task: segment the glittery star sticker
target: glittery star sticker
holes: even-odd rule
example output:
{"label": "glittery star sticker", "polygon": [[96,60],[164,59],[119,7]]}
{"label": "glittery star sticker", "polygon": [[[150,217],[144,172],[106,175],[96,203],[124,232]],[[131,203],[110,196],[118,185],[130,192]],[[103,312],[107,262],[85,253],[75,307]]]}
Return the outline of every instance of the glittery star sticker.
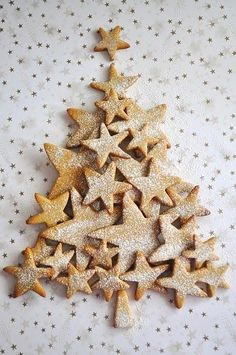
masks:
{"label": "glittery star sticker", "polygon": [[96,229],[105,227],[110,225],[116,222],[119,217],[119,211],[116,207],[111,215],[105,210],[99,212],[95,211],[89,206],[82,205],[82,198],[78,192],[72,187],[71,193],[71,197],[73,212],[73,218],[56,226],[47,229],[41,233],[41,236],[45,238],[58,241],[67,244],[72,245],[76,247],[76,258],[78,266],[85,269],[89,262],[89,258],[84,252],[84,248],[89,242],[88,237],[87,239],[88,234],[96,230]]}
{"label": "glittery star sticker", "polygon": [[81,291],[91,295],[92,291],[88,283],[88,282],[94,274],[95,270],[90,269],[86,270],[81,270],[77,268],[70,263],[69,262],[67,269],[68,276],[66,277],[57,277],[56,281],[66,286],[67,286],[67,298],[71,298],[77,291]]}
{"label": "glittery star sticker", "polygon": [[214,248],[215,250],[215,245],[217,240],[216,236],[208,239],[209,240],[203,241],[196,235],[194,235],[194,250],[184,250],[182,253],[183,256],[187,258],[191,258],[195,259],[195,265],[197,269],[201,267],[204,263],[206,261],[215,261],[219,259],[217,255],[215,255]]}
{"label": "glittery star sticker", "polygon": [[114,291],[123,290],[129,288],[129,285],[120,279],[120,269],[118,265],[117,265],[112,268],[113,269],[107,270],[99,267],[95,267],[96,274],[98,275],[99,279],[100,280],[93,285],[93,289],[102,289],[104,293],[104,297],[106,301],[110,301],[112,297]]}
{"label": "glittery star sticker", "polygon": [[138,76],[123,76],[119,74],[118,73],[116,69],[114,64],[111,64],[109,68],[109,80],[104,82],[93,82],[89,85],[93,88],[104,92],[106,97],[109,95],[111,89],[113,89],[117,94],[119,98],[124,98],[126,93],[126,90],[135,83],[138,78]]}
{"label": "glittery star sticker", "polygon": [[116,51],[120,49],[126,49],[130,47],[130,45],[126,42],[121,39],[120,38],[121,27],[120,26],[116,26],[116,27],[112,29],[109,31],[105,31],[104,29],[100,27],[98,31],[102,39],[99,43],[95,46],[94,51],[98,52],[102,51],[107,50],[108,53],[112,61],[115,59]]}
{"label": "glittery star sticker", "polygon": [[132,326],[133,325],[133,321],[130,308],[128,296],[126,290],[119,290],[116,292],[117,296],[115,309],[114,320],[114,327],[119,328],[127,328]]}
{"label": "glittery star sticker", "polygon": [[148,176],[131,178],[127,180],[133,185],[142,193],[141,204],[141,208],[147,205],[153,198],[157,198],[160,202],[168,206],[172,206],[174,204],[166,191],[167,188],[181,181],[180,177],[174,176],[166,175],[162,173],[155,163],[152,161],[150,165],[149,172]]}
{"label": "glittery star sticker", "polygon": [[52,246],[47,245],[45,239],[39,236],[34,247],[30,247],[36,265],[40,263],[41,263],[42,259],[43,259],[51,255],[53,252],[55,248]]}
{"label": "glittery star sticker", "polygon": [[186,295],[192,295],[202,297],[207,297],[206,293],[197,286],[195,282],[199,281],[200,274],[200,270],[192,272],[187,271],[184,263],[179,258],[175,258],[173,274],[171,277],[164,277],[157,280],[157,284],[161,286],[166,288],[170,288],[176,290],[175,295],[175,304],[177,308],[182,308],[184,301]]}
{"label": "glittery star sticker", "polygon": [[104,114],[101,110],[97,110],[93,113],[86,112],[86,111],[82,109],[70,108],[66,110],[68,111],[67,112],[72,119],[79,125],[79,127],[76,131],[69,139],[67,143],[67,147],[72,147],[79,146],[81,140],[90,139],[99,137],[99,128],[104,119]]}
{"label": "glittery star sticker", "polygon": [[125,281],[138,282],[137,287],[135,293],[135,299],[138,301],[144,294],[148,289],[154,289],[161,292],[165,292],[165,289],[157,285],[156,284],[156,279],[164,272],[168,269],[169,265],[162,265],[154,267],[151,267],[147,261],[145,255],[141,252],[137,252],[136,255],[135,266],[134,270],[128,272],[122,275],[121,274],[121,279]]}
{"label": "glittery star sticker", "polygon": [[83,175],[82,168],[85,165],[89,166],[93,164],[95,159],[94,155],[88,154],[88,152],[82,151],[78,153],[56,146],[52,144],[45,144],[44,147],[49,159],[54,166],[57,171],[59,175],[49,195],[50,200],[51,199],[69,190],[74,187],[80,191],[84,191],[86,184],[85,179]]}
{"label": "glittery star sticker", "polygon": [[62,249],[62,245],[63,244],[59,243],[53,255],[45,258],[40,262],[43,264],[49,266],[51,266],[52,270],[52,277],[50,278],[54,279],[63,271],[67,269],[67,266],[74,254],[74,250],[71,250],[63,253]]}
{"label": "glittery star sticker", "polygon": [[131,189],[133,185],[123,182],[115,181],[116,167],[113,161],[107,168],[104,174],[100,174],[93,170],[89,168],[85,168],[84,172],[86,177],[89,189],[88,192],[83,201],[83,204],[87,205],[90,204],[99,198],[102,200],[105,206],[109,213],[113,213],[114,195],[118,194],[122,194]]}
{"label": "glittery star sticker", "polygon": [[158,218],[145,218],[136,204],[132,200],[126,193],[123,200],[123,224],[115,225],[103,228],[89,234],[89,236],[99,239],[105,239],[114,244],[119,246],[118,262],[121,272],[126,272],[133,263],[135,259],[135,253],[138,251],[142,251],[146,257],[157,248],[158,244],[157,236],[159,232],[158,227]]}
{"label": "glittery star sticker", "polygon": [[96,152],[97,154],[97,159],[99,167],[99,168],[103,167],[109,155],[112,155],[120,157],[126,159],[128,159],[130,156],[123,151],[118,145],[127,137],[128,133],[129,132],[122,132],[122,133],[111,136],[109,132],[104,123],[102,123],[100,129],[100,138],[96,139],[83,140],[81,143],[86,147],[91,150]]}
{"label": "glittery star sticker", "polygon": [[164,213],[173,216],[176,220],[179,216],[180,218],[181,223],[185,223],[190,217],[195,216],[202,216],[209,215],[210,213],[211,212],[204,207],[199,204],[197,198],[198,198],[199,186],[195,186],[188,195],[187,197],[183,198],[178,194],[171,188],[168,188],[168,194],[173,201],[175,205],[175,206]]}
{"label": "glittery star sticker", "polygon": [[106,112],[106,117],[105,122],[107,125],[111,123],[115,117],[116,116],[117,116],[124,119],[124,120],[128,120],[128,116],[125,111],[125,110],[131,102],[131,100],[127,98],[121,99],[119,99],[117,93],[112,89],[111,89],[108,98],[107,96],[107,100],[103,100],[95,102],[96,106],[100,108]]}
{"label": "glittery star sticker", "polygon": [[230,286],[229,285],[224,278],[224,274],[225,274],[229,267],[229,265],[225,265],[217,267],[214,267],[213,263],[209,262],[206,263],[206,268],[202,268],[198,271],[202,273],[199,277],[199,281],[203,282],[207,284],[207,293],[209,297],[213,297],[215,295],[217,287],[225,288],[229,288]]}
{"label": "glittery star sticker", "polygon": [[35,194],[35,198],[38,203],[44,212],[35,215],[28,218],[26,222],[28,224],[34,224],[45,223],[49,227],[56,225],[57,223],[65,221],[69,219],[69,217],[65,212],[64,214],[64,210],[67,204],[69,197],[69,192],[66,192],[62,194],[51,200],[42,195],[38,193]]}
{"label": "glittery star sticker", "polygon": [[106,240],[102,240],[98,248],[96,248],[91,245],[86,245],[84,249],[86,253],[92,257],[92,259],[90,263],[90,267],[99,266],[103,268],[108,269],[112,268],[112,257],[116,255],[119,251],[119,247],[107,247],[107,242]]}
{"label": "glittery star sticker", "polygon": [[26,248],[23,254],[24,256],[24,262],[21,267],[15,266],[8,266],[3,269],[6,272],[16,277],[17,279],[13,295],[13,297],[17,297],[31,290],[37,293],[41,296],[45,297],[46,293],[43,287],[37,279],[43,278],[47,278],[51,276],[51,269],[47,268],[40,268],[36,267],[33,256],[33,254],[30,248]]}
{"label": "glittery star sticker", "polygon": [[195,219],[194,217],[190,218],[186,224],[182,225],[180,229],[177,228],[170,223],[173,221],[169,215],[161,215],[159,219],[160,228],[165,244],[160,245],[149,257],[149,261],[152,263],[173,259],[180,256],[183,250],[193,245],[193,241],[194,233],[196,226]]}

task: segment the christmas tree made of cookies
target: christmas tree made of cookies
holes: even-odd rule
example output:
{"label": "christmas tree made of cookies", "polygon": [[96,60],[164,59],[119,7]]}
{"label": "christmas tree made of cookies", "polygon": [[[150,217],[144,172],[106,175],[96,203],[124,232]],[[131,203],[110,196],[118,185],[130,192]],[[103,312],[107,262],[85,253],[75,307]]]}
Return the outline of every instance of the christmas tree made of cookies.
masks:
{"label": "christmas tree made of cookies", "polygon": [[[113,295],[116,297],[114,320],[114,327],[130,327],[133,321],[128,298],[141,299],[149,288],[165,295],[170,288],[174,293],[175,307],[182,308],[186,294],[208,298],[215,294],[217,287],[227,288],[228,284],[223,277],[229,265],[217,266],[213,262],[219,259],[214,251],[217,238],[212,236],[204,241],[197,233],[196,217],[208,215],[209,211],[198,202],[199,187],[186,182],[179,177],[171,174],[167,156],[170,143],[161,127],[164,122],[166,105],[162,104],[146,110],[139,106],[137,102],[126,96],[127,89],[137,81],[138,76],[121,76],[113,63],[109,66],[108,80],[104,82],[92,82],[91,87],[104,93],[103,99],[95,102],[97,108],[95,112],[89,113],[79,108],[69,108],[67,112],[77,125],[77,130],[70,136],[65,149],[51,144],[45,144],[45,151],[59,175],[47,197],[36,192],[35,197],[42,211],[26,220],[28,224],[43,224],[44,228],[40,233],[34,246],[26,248],[23,252],[24,262],[19,266],[8,266],[3,269],[17,278],[13,296],[18,297],[31,289],[42,296],[47,295],[39,279],[44,278],[53,279],[65,286],[67,298],[71,298],[76,292],[92,293],[102,289],[105,301],[110,301]],[[101,40],[95,47],[95,51],[107,50],[109,57],[113,62],[117,50],[128,48],[129,44],[120,38],[121,27],[117,26],[109,32],[99,28]],[[135,295],[131,290],[127,291],[131,283],[135,283]]]}

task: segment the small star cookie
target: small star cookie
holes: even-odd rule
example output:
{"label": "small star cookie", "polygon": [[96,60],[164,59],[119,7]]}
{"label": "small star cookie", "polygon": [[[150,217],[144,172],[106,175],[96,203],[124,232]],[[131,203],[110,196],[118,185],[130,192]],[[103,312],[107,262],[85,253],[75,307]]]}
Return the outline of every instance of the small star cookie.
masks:
{"label": "small star cookie", "polygon": [[49,227],[50,227],[54,226],[60,222],[61,222],[65,221],[69,219],[69,217],[65,212],[64,214],[64,210],[67,204],[69,197],[69,192],[66,192],[60,195],[59,195],[51,200],[42,195],[38,193],[35,194],[35,198],[38,203],[42,209],[44,211],[40,213],[35,215],[28,218],[26,222],[28,224],[35,224],[44,223]]}
{"label": "small star cookie", "polygon": [[[41,263],[42,259],[43,259],[51,255],[55,249],[53,246],[51,246],[47,245],[45,239],[39,236],[34,247],[30,247],[30,249],[33,255],[34,261],[36,265]],[[21,252],[24,253],[24,252],[25,251]]]}
{"label": "small star cookie", "polygon": [[141,130],[134,129],[130,129],[130,134],[131,132],[132,139],[126,148],[127,150],[138,149],[139,149],[144,156],[147,156],[148,150],[148,146],[154,144],[158,142],[160,138],[157,137],[156,132],[157,131],[149,132],[149,129],[148,124],[145,124]]}
{"label": "small star cookie", "polygon": [[156,279],[164,272],[169,268],[169,265],[162,265],[154,267],[151,267],[147,261],[145,255],[141,252],[137,252],[136,255],[135,266],[134,270],[126,272],[125,274],[121,275],[121,280],[126,281],[137,282],[137,287],[135,293],[135,299],[138,301],[144,294],[148,289],[154,289],[160,292],[165,292],[165,289],[157,285],[156,284]]}
{"label": "small star cookie", "polygon": [[118,73],[116,69],[114,64],[112,63],[109,68],[109,80],[104,82],[93,82],[89,85],[93,88],[104,92],[106,97],[108,97],[111,89],[113,89],[117,94],[119,98],[124,98],[126,93],[126,90],[136,82],[138,78],[138,76],[123,76],[119,74]]}
{"label": "small star cookie", "polygon": [[17,279],[13,295],[13,297],[18,297],[31,290],[39,294],[40,296],[45,297],[46,293],[43,287],[37,279],[44,278],[49,278],[51,275],[51,269],[47,268],[42,268],[36,267],[32,252],[30,248],[26,248],[23,254],[24,256],[24,262],[22,266],[8,266],[3,269],[6,272],[13,275]]}
{"label": "small star cookie", "polygon": [[105,206],[109,213],[113,213],[114,195],[122,194],[131,189],[132,189],[132,185],[124,182],[115,181],[116,167],[114,161],[110,164],[109,164],[104,174],[100,174],[93,170],[89,168],[85,168],[84,172],[85,174],[88,185],[88,191],[82,203],[86,205],[90,204],[99,198],[102,200]]}
{"label": "small star cookie", "polygon": [[102,51],[107,50],[108,53],[110,57],[110,59],[112,62],[115,58],[116,51],[120,49],[126,49],[130,47],[130,45],[126,42],[120,39],[121,26],[116,26],[116,27],[110,30],[111,31],[106,31],[102,28],[100,27],[98,31],[102,39],[99,43],[95,46],[94,51],[98,52]]}
{"label": "small star cookie", "polygon": [[80,291],[91,295],[92,291],[88,283],[88,282],[94,274],[96,270],[92,269],[82,270],[77,268],[70,263],[69,262],[67,269],[68,276],[66,277],[57,277],[56,281],[66,286],[67,286],[67,298],[71,298],[77,291]]}
{"label": "small star cookie", "polygon": [[90,244],[86,245],[84,249],[86,253],[92,257],[92,259],[90,263],[89,267],[99,266],[103,268],[108,269],[112,268],[112,257],[118,254],[120,248],[116,247],[107,247],[107,242],[106,240],[102,240],[98,248],[96,248]]}
{"label": "small star cookie", "polygon": [[119,290],[115,293],[117,294],[115,309],[114,320],[114,327],[117,328],[127,328],[132,326],[133,325],[133,321],[130,308],[128,296],[126,290]]}

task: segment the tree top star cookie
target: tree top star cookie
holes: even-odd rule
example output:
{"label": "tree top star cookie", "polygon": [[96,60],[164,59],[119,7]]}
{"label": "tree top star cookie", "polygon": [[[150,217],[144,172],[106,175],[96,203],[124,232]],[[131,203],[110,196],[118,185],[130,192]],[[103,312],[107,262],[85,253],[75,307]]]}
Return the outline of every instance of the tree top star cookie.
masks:
{"label": "tree top star cookie", "polygon": [[116,51],[120,49],[126,49],[130,47],[128,43],[121,39],[120,38],[121,27],[120,26],[116,26],[116,27],[110,30],[111,31],[105,31],[101,26],[98,31],[102,39],[99,43],[95,46],[94,51],[98,52],[102,51],[107,50],[108,53],[112,62],[115,59]]}
{"label": "tree top star cookie", "polygon": [[17,279],[13,295],[13,297],[18,297],[31,290],[37,293],[41,296],[45,297],[46,293],[43,287],[37,279],[44,278],[49,278],[51,275],[51,269],[47,268],[42,268],[36,267],[32,252],[30,248],[26,248],[23,254],[24,256],[24,262],[22,266],[8,266],[3,269],[6,272],[13,275]]}
{"label": "tree top star cookie", "polygon": [[111,89],[113,89],[117,94],[119,98],[124,98],[126,93],[126,90],[136,82],[138,78],[138,76],[123,76],[119,74],[118,73],[116,69],[114,64],[111,64],[109,68],[109,80],[104,82],[93,82],[89,85],[93,88],[104,92],[106,97],[108,97]]}
{"label": "tree top star cookie", "polygon": [[163,265],[151,267],[147,261],[145,255],[141,252],[137,252],[136,255],[135,266],[134,270],[126,272],[125,274],[121,275],[121,279],[125,281],[137,282],[137,287],[135,293],[135,299],[138,301],[144,294],[148,289],[154,289],[161,292],[165,292],[165,290],[156,284],[156,279],[164,272],[169,268],[169,265]]}
{"label": "tree top star cookie", "polygon": [[75,147],[80,145],[80,141],[83,140],[87,139],[98,138],[99,136],[99,129],[100,125],[104,120],[104,116],[105,116],[102,110],[96,110],[96,111],[92,113],[86,112],[86,111],[82,109],[72,108],[68,108],[67,111],[68,115],[78,124],[79,128],[72,135],[67,142],[67,147]]}
{"label": "tree top star cookie", "polygon": [[85,174],[89,189],[82,203],[86,205],[90,204],[100,197],[109,213],[113,213],[113,208],[114,200],[113,196],[117,194],[122,194],[131,189],[132,189],[132,185],[125,182],[120,182],[115,180],[116,167],[114,162],[109,164],[104,174],[100,174],[93,170],[89,168],[85,168],[84,172]]}
{"label": "tree top star cookie", "polygon": [[57,277],[56,281],[66,286],[67,286],[67,298],[70,298],[78,291],[84,292],[91,295],[92,291],[88,283],[88,282],[94,274],[96,270],[92,269],[82,270],[77,268],[69,262],[67,269],[68,276],[64,277]]}
{"label": "tree top star cookie", "polygon": [[158,244],[157,236],[159,232],[158,225],[158,217],[146,218],[144,216],[138,207],[130,198],[126,193],[123,199],[123,224],[115,225],[99,229],[89,234],[89,236],[99,239],[105,239],[111,243],[119,246],[118,262],[121,272],[126,272],[135,260],[135,253],[138,251],[142,251],[146,257],[157,248]]}
{"label": "tree top star cookie", "polygon": [[93,289],[102,289],[104,294],[104,297],[106,301],[110,301],[114,292],[114,291],[123,290],[129,288],[129,285],[120,279],[120,269],[118,265],[117,265],[112,268],[113,269],[107,270],[106,270],[100,267],[95,267],[96,274],[98,275],[99,279],[100,280],[93,285]]}
{"label": "tree top star cookie", "polygon": [[26,222],[28,224],[32,224],[45,223],[49,227],[56,225],[57,223],[65,221],[69,219],[69,217],[65,212],[64,214],[64,210],[67,204],[69,197],[69,192],[65,192],[51,200],[42,195],[38,193],[35,194],[35,198],[38,203],[42,209],[44,211],[40,213],[35,215],[28,218]]}
{"label": "tree top star cookie", "polygon": [[118,254],[120,248],[116,247],[109,247],[107,246],[107,242],[106,240],[102,240],[98,248],[96,248],[90,244],[86,245],[84,249],[86,253],[92,257],[92,259],[89,266],[92,267],[96,266],[100,266],[103,268],[108,269],[112,268],[112,257]]}
{"label": "tree top star cookie", "polygon": [[128,120],[128,116],[125,110],[129,105],[131,103],[131,99],[126,98],[122,99],[119,99],[117,94],[112,88],[106,100],[102,100],[98,101],[95,102],[96,106],[105,111],[106,115],[105,122],[107,125],[111,123],[115,117],[116,116],[117,116],[125,120]]}

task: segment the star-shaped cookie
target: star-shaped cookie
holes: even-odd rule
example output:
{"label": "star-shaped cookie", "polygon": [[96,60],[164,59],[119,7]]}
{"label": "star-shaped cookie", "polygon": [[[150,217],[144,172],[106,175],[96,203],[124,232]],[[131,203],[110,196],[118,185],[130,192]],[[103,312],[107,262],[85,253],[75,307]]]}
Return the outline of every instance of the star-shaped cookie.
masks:
{"label": "star-shaped cookie", "polygon": [[119,251],[119,247],[109,247],[107,246],[107,242],[106,240],[102,240],[98,248],[96,248],[90,244],[86,245],[84,249],[87,254],[92,257],[92,259],[90,263],[90,267],[99,266],[103,268],[108,269],[112,268],[112,257],[116,255]]}
{"label": "star-shaped cookie", "polygon": [[112,62],[115,58],[116,51],[120,49],[125,49],[130,47],[130,45],[126,42],[121,39],[120,38],[121,27],[120,26],[116,26],[116,27],[110,30],[111,31],[106,31],[102,28],[100,27],[98,31],[102,39],[99,43],[95,46],[94,51],[98,52],[102,51],[107,50],[108,53],[110,57],[110,59]]}
{"label": "star-shaped cookie", "polygon": [[167,188],[181,181],[180,177],[167,175],[163,174],[154,162],[152,161],[149,168],[149,172],[148,176],[131,178],[127,180],[134,186],[142,193],[141,204],[141,208],[147,205],[153,198],[157,198],[161,203],[168,206],[172,206],[174,204],[166,191]]}
{"label": "star-shaped cookie", "polygon": [[89,85],[93,88],[104,92],[106,97],[108,97],[111,89],[113,89],[117,94],[119,98],[124,98],[126,93],[126,90],[136,82],[138,78],[138,76],[123,76],[119,74],[118,73],[116,69],[114,64],[112,63],[109,68],[109,80],[104,82],[93,82]]}
{"label": "star-shaped cookie", "polygon": [[26,222],[28,224],[33,224],[44,223],[49,227],[55,226],[57,223],[65,221],[69,219],[69,217],[65,212],[64,214],[64,210],[67,204],[69,197],[69,192],[66,192],[52,199],[51,200],[42,195],[38,193],[35,194],[35,198],[38,203],[42,209],[44,211],[40,213],[35,215],[28,218]]}
{"label": "star-shaped cookie", "polygon": [[119,290],[115,293],[117,294],[115,310],[114,319],[114,327],[117,328],[127,328],[132,326],[133,325],[133,321],[130,308],[128,296],[126,290]]}
{"label": "star-shaped cookie", "polygon": [[102,100],[98,101],[95,102],[96,106],[105,111],[106,112],[106,116],[105,121],[106,125],[110,124],[116,116],[117,116],[125,120],[128,120],[128,116],[125,111],[125,110],[131,102],[130,98],[119,99],[117,93],[112,89],[111,88],[109,95],[106,100]]}
{"label": "star-shaped cookie", "polygon": [[176,290],[175,295],[175,304],[177,308],[182,308],[184,301],[186,295],[192,295],[201,297],[205,297],[208,295],[204,291],[199,288],[196,284],[199,280],[201,274],[200,270],[190,272],[186,270],[185,265],[179,258],[175,258],[174,267],[173,273],[171,277],[164,277],[157,280],[157,284],[161,286],[166,288],[170,288]]}
{"label": "star-shaped cookie", "polygon": [[196,226],[195,218],[193,217],[191,218],[179,229],[172,225],[171,222],[173,222],[171,216],[167,215],[161,215],[159,218],[160,230],[165,243],[159,246],[149,257],[149,261],[153,263],[166,260],[173,259],[180,256],[184,249],[190,248],[193,244],[194,233]]}
{"label": "star-shaped cookie", "polygon": [[157,236],[159,232],[158,225],[158,217],[146,218],[144,216],[138,207],[126,193],[123,200],[123,224],[115,225],[99,229],[95,232],[89,233],[89,236],[99,239],[105,239],[112,243],[119,246],[118,262],[121,272],[123,273],[128,270],[135,260],[135,253],[138,251],[142,251],[146,257],[157,248],[158,244]]}
{"label": "star-shaped cookie", "polygon": [[214,250],[217,239],[216,237],[212,237],[205,241],[202,241],[200,237],[196,235],[194,235],[194,250],[184,250],[182,253],[183,256],[187,258],[191,258],[195,259],[195,265],[197,269],[201,267],[204,263],[206,261],[215,261],[219,259]]}
{"label": "star-shaped cookie", "polygon": [[88,234],[96,230],[110,225],[116,222],[120,213],[118,208],[114,208],[113,214],[110,214],[105,210],[99,212],[95,211],[89,206],[82,205],[82,198],[78,192],[72,187],[71,193],[71,197],[73,212],[73,218],[56,226],[47,229],[41,233],[41,236],[45,238],[58,241],[67,244],[72,245],[76,247],[76,258],[78,266],[82,268],[86,268],[89,262],[89,256],[84,253],[84,247],[89,243]]}
{"label": "star-shaped cookie", "polygon": [[96,139],[90,139],[81,141],[82,144],[87,148],[97,153],[97,160],[99,168],[103,167],[103,166],[106,162],[109,155],[117,156],[126,159],[128,159],[130,156],[123,151],[118,145],[127,137],[128,133],[129,132],[122,132],[122,133],[111,136],[105,124],[103,123],[102,122],[100,129],[100,137]]}
{"label": "star-shaped cookie", "polygon": [[45,258],[40,262],[43,264],[49,266],[51,266],[52,270],[52,277],[50,278],[54,279],[62,272],[67,269],[69,262],[73,256],[74,254],[74,250],[71,250],[63,253],[62,249],[62,245],[63,244],[59,243],[53,255]]}
{"label": "star-shaped cookie", "polygon": [[49,278],[51,275],[51,269],[47,268],[42,268],[36,267],[32,252],[30,248],[26,248],[23,254],[24,256],[24,262],[22,266],[8,266],[3,269],[6,272],[13,275],[17,279],[16,284],[14,290],[13,297],[17,297],[31,290],[37,293],[41,296],[45,297],[46,293],[43,287],[37,279],[44,278]]}
{"label": "star-shaped cookie", "polygon": [[69,139],[67,143],[67,147],[75,147],[80,145],[80,141],[83,140],[87,139],[98,138],[99,136],[99,129],[100,125],[104,120],[104,114],[102,110],[96,110],[96,111],[92,113],[86,112],[86,111],[82,109],[72,108],[68,108],[67,111],[68,115],[78,124],[79,128],[72,135]]}
{"label": "star-shaped cookie", "polygon": [[151,131],[150,133],[148,125],[149,124],[145,124],[140,130],[134,129],[130,129],[130,134],[131,132],[132,139],[126,148],[128,150],[139,149],[144,156],[147,156],[148,150],[148,146],[157,143],[159,139],[157,136],[155,131]]}
{"label": "star-shaped cookie", "polygon": [[132,189],[132,185],[124,182],[115,181],[116,167],[114,161],[110,164],[109,164],[104,174],[100,174],[93,170],[89,168],[85,168],[84,172],[85,174],[88,185],[88,191],[82,203],[86,205],[90,204],[99,198],[102,200],[105,206],[109,213],[113,213],[114,195],[122,194],[131,189]]}
{"label": "star-shaped cookie", "polygon": [[88,282],[94,274],[96,270],[92,269],[82,270],[77,268],[70,263],[69,262],[67,269],[68,276],[66,277],[57,277],[57,281],[62,284],[66,286],[67,286],[67,298],[70,298],[78,291],[84,292],[91,295],[92,291],[88,283]]}
{"label": "star-shaped cookie", "polygon": [[195,216],[202,216],[209,215],[210,213],[211,212],[204,207],[199,204],[198,199],[199,186],[195,186],[188,195],[187,197],[183,198],[178,194],[172,190],[172,187],[168,188],[168,194],[172,200],[174,202],[175,206],[164,213],[170,215],[176,219],[179,217],[181,222],[181,223],[185,223],[190,217]]}
{"label": "star-shaped cookie", "polygon": [[[30,247],[31,251],[33,255],[34,261],[36,265],[40,263],[45,258],[51,255],[55,249],[55,247],[47,245],[45,239],[39,236],[34,247]],[[23,252],[24,254],[24,251]]]}
{"label": "star-shaped cookie", "polygon": [[137,252],[136,255],[135,266],[134,270],[126,272],[125,274],[121,275],[121,280],[126,281],[137,282],[137,287],[135,293],[135,299],[138,301],[144,294],[148,289],[154,289],[161,292],[165,292],[165,289],[161,288],[160,286],[156,285],[156,279],[164,272],[169,268],[169,265],[163,265],[152,267],[149,265],[143,252]]}
{"label": "star-shaped cookie", "polygon": [[213,297],[215,295],[217,287],[225,288],[229,288],[229,285],[224,278],[224,274],[225,274],[229,267],[227,264],[222,266],[216,267],[211,262],[207,262],[205,268],[201,268],[199,271],[201,274],[198,280],[207,284],[207,293],[209,297]]}
{"label": "star-shaped cookie", "polygon": [[113,269],[107,270],[106,270],[100,267],[95,267],[96,274],[98,275],[99,279],[100,280],[93,285],[93,289],[102,289],[104,294],[104,297],[106,301],[110,301],[114,292],[114,291],[123,290],[129,288],[129,285],[120,279],[120,269],[118,265],[117,265],[112,268]]}

